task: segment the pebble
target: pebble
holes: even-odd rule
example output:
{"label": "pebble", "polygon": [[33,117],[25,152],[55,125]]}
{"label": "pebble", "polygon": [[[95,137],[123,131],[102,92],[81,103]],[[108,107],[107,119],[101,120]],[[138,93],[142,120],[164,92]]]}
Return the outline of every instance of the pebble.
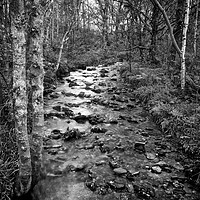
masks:
{"label": "pebble", "polygon": [[136,142],[134,148],[135,146],[135,150],[143,153],[146,151],[145,148],[145,142]]}
{"label": "pebble", "polygon": [[146,158],[149,160],[154,160],[156,157],[156,155],[152,153],[146,153]]}
{"label": "pebble", "polygon": [[122,168],[116,168],[112,170],[118,175],[126,174],[127,172],[127,170]]}
{"label": "pebble", "polygon": [[154,173],[161,174],[162,170],[159,166],[153,166],[152,169],[152,173]]}

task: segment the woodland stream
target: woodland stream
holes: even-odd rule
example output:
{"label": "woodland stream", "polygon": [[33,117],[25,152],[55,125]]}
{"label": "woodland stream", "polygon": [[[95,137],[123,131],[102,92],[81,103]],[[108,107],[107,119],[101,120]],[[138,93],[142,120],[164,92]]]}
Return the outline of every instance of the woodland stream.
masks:
{"label": "woodland stream", "polygon": [[89,67],[85,70],[80,70],[73,72],[61,82],[54,92],[50,94],[46,100],[45,107],[45,131],[46,137],[44,147],[44,162],[47,172],[47,178],[39,183],[34,189],[34,198],[42,200],[112,200],[156,199],[160,200],[171,199],[199,199],[198,193],[188,184],[184,175],[179,154],[174,147],[152,121],[136,99],[131,94],[133,90],[129,85],[121,80],[117,66],[120,66],[116,64],[108,67],[103,66],[93,67]]}

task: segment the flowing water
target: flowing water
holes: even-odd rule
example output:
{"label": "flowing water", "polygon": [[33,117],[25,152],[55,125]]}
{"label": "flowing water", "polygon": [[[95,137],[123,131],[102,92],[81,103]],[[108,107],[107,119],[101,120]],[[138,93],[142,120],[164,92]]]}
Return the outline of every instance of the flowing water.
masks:
{"label": "flowing water", "polygon": [[198,193],[187,182],[183,172],[184,168],[181,164],[182,157],[158,129],[132,94],[133,90],[129,85],[123,82],[119,75],[118,64],[106,67],[101,66],[95,67],[89,67],[85,70],[80,70],[73,72],[61,82],[55,91],[47,97],[45,105],[45,133],[46,137],[44,147],[44,162],[47,172],[47,177],[36,186],[33,193],[35,199],[48,200],[95,200],[154,199],[162,200],[169,199],[199,199]]}

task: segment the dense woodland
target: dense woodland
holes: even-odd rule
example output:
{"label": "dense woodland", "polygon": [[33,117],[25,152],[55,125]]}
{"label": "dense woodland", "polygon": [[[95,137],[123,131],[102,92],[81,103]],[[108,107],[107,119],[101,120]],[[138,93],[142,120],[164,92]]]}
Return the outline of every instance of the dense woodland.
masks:
{"label": "dense woodland", "polygon": [[61,79],[76,69],[84,69],[88,66],[94,66],[103,65],[108,66],[118,62],[121,66],[120,75],[129,83],[133,85],[134,93],[138,100],[150,114],[152,118],[166,135],[172,135],[185,153],[193,157],[196,163],[192,166],[195,170],[194,183],[199,184],[200,163],[198,164],[199,149],[200,95],[200,60],[199,53],[200,49],[199,26],[199,0],[76,0],[0,0],[0,7],[0,127],[0,199],[9,199],[14,196],[20,196],[27,193],[39,180],[45,176],[45,170],[42,165],[42,160],[44,116],[44,97],[51,93]]}

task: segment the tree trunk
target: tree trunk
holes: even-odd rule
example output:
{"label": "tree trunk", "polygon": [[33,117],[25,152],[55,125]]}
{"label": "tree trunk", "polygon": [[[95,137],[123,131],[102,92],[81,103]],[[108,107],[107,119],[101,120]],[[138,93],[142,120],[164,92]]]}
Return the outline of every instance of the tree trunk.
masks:
{"label": "tree trunk", "polygon": [[155,4],[154,3],[152,18],[151,22],[152,30],[151,45],[150,51],[150,55],[152,63],[156,63],[157,60],[156,59],[157,42],[158,26],[158,22],[159,10],[157,5]]}
{"label": "tree trunk", "polygon": [[[182,36],[183,30],[183,26],[184,10],[185,0],[178,0],[177,4],[176,15],[176,22],[175,27],[173,32],[174,36],[175,39],[179,48],[181,48]],[[176,58],[176,48],[173,43],[170,50],[169,64],[173,66],[174,66]]]}
{"label": "tree trunk", "polygon": [[197,36],[198,22],[198,16],[199,8],[198,10],[199,6],[199,0],[196,0],[197,7],[196,10],[195,22],[194,27],[194,40],[193,49],[194,53],[193,57],[195,58],[197,53]]}
{"label": "tree trunk", "polygon": [[182,47],[181,52],[182,50],[181,59],[181,88],[183,92],[185,88],[186,77],[186,73],[185,58],[186,47],[187,35],[188,26],[189,22],[189,18],[190,4],[190,0],[187,0],[186,3],[187,4],[186,9],[185,19],[184,19],[183,36]]}
{"label": "tree trunk", "polygon": [[55,27],[54,20],[54,13],[55,15],[54,10],[55,10],[54,7],[54,3],[53,1],[52,15],[51,21],[52,25],[51,30],[51,44],[53,44],[54,38],[54,25]]}
{"label": "tree trunk", "polygon": [[31,153],[32,163],[33,179],[32,184],[35,185],[40,179],[41,172],[42,166],[42,160],[43,138],[44,134],[43,131],[44,122],[43,97],[43,81],[44,77],[43,60],[43,23],[42,8],[38,0],[33,0],[35,1],[30,1],[31,5],[32,14],[30,17],[30,24],[28,38],[29,42],[27,47],[28,51],[29,58],[28,69],[30,88],[30,93],[29,104],[32,117],[30,127],[30,139]]}
{"label": "tree trunk", "polygon": [[74,24],[72,23],[71,23],[68,29],[65,33],[63,37],[61,42],[61,46],[60,49],[57,63],[56,68],[56,72],[58,70],[60,63],[62,55],[62,50],[63,52],[64,43],[70,38],[67,38],[70,33],[72,29]]}
{"label": "tree trunk", "polygon": [[30,188],[31,184],[31,177],[32,173],[31,160],[29,140],[28,136],[27,127],[27,105],[28,97],[27,99],[26,76],[26,51],[25,28],[25,24],[23,23],[24,19],[24,7],[23,0],[18,0],[19,8],[18,13],[15,13],[12,22],[11,28],[13,43],[13,97],[15,128],[16,135],[18,147],[19,159],[19,174],[16,181],[16,188],[15,186],[16,195],[20,196],[23,194],[27,193]]}

